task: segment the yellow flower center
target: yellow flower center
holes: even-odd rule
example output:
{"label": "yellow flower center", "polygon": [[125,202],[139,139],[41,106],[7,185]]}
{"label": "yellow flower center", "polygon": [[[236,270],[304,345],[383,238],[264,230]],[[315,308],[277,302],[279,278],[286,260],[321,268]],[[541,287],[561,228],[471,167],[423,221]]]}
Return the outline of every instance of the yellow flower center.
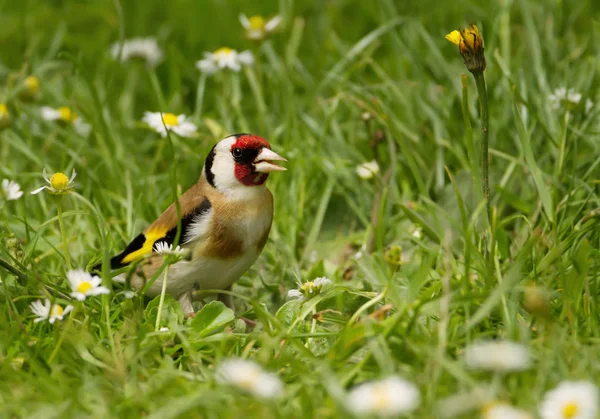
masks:
{"label": "yellow flower center", "polygon": [[163,113],[162,116],[165,125],[170,126],[176,126],[179,124],[178,119],[176,115],[172,113]]}
{"label": "yellow flower center", "polygon": [[6,105],[1,103],[0,104],[0,118],[4,118],[8,116],[8,109]]}
{"label": "yellow flower center", "polygon": [[376,386],[374,389],[375,394],[374,399],[374,410],[380,411],[386,408],[389,404],[389,399],[388,394],[384,386]]}
{"label": "yellow flower center", "polygon": [[52,306],[51,315],[54,316],[60,316],[63,314],[64,310],[60,305],[56,304]]}
{"label": "yellow flower center", "polygon": [[57,190],[64,190],[68,187],[69,179],[64,173],[58,172],[54,174],[53,174],[50,179],[50,183],[51,187]]}
{"label": "yellow flower center", "polygon": [[33,94],[37,93],[40,89],[40,80],[35,76],[29,76],[24,80],[24,84],[29,91]]}
{"label": "yellow flower center", "polygon": [[222,55],[226,56],[232,53],[233,51],[233,49],[226,47],[222,47],[220,48],[213,53],[216,55]]}
{"label": "yellow flower center", "polygon": [[572,403],[567,403],[563,408],[563,416],[566,418],[573,418],[578,414],[579,410],[578,406],[575,403],[571,402]]}
{"label": "yellow flower center", "polygon": [[239,381],[239,386],[244,389],[248,390],[252,390],[255,387],[260,374],[259,371],[251,370],[253,371],[248,371],[246,376],[241,378]]}
{"label": "yellow flower center", "polygon": [[67,122],[74,122],[76,118],[77,118],[75,113],[71,111],[71,109],[63,106],[58,109],[60,116],[60,120]]}
{"label": "yellow flower center", "polygon": [[78,292],[84,294],[92,288],[92,284],[90,282],[86,281],[82,281],[78,286],[76,290]]}
{"label": "yellow flower center", "polygon": [[248,19],[249,23],[250,29],[255,30],[263,30],[265,27],[266,23],[265,19],[261,16],[259,15],[255,15],[257,16],[253,16]]}

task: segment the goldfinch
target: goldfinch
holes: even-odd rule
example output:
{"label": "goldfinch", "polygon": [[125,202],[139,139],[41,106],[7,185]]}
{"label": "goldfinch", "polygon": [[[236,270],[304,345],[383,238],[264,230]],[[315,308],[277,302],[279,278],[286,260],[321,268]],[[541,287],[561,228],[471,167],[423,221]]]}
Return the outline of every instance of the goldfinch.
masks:
{"label": "goldfinch", "polygon": [[[240,278],[256,260],[264,247],[270,231],[273,215],[273,197],[265,183],[270,172],[287,170],[276,162],[288,161],[271,150],[270,144],[263,138],[249,134],[236,134],[219,141],[208,154],[199,181],[179,197],[179,220],[175,203],[171,204],[158,218],[140,234],[119,254],[111,259],[111,269],[118,269],[138,261],[131,277],[131,283],[134,288],[141,289],[163,264],[163,256],[157,252],[174,243],[179,221],[181,221],[180,246],[188,252],[188,257],[170,266],[167,278],[166,292],[177,298],[186,314],[193,315],[193,291],[204,289],[218,289],[229,290],[234,282]],[[161,293],[164,278],[163,274],[147,289],[147,296],[154,297]],[[227,306],[232,307],[231,298],[223,294],[219,297]],[[115,281],[124,282],[128,273],[115,277]]]}

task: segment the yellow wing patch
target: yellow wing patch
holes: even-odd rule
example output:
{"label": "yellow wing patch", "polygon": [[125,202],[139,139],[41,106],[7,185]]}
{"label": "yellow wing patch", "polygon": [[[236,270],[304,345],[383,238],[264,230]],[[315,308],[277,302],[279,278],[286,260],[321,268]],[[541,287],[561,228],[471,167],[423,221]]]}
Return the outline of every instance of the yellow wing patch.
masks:
{"label": "yellow wing patch", "polygon": [[126,264],[138,259],[152,252],[154,243],[158,240],[164,238],[169,229],[160,228],[160,229],[156,228],[144,233],[145,241],[141,248],[129,254],[122,259],[122,263]]}

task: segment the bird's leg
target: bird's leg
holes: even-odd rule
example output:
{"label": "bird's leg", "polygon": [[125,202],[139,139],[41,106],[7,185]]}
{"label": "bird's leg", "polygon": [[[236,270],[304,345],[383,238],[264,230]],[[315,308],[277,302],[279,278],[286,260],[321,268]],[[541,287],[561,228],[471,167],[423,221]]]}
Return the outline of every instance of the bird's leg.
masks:
{"label": "bird's leg", "polygon": [[179,297],[179,302],[186,317],[193,317],[195,313],[193,308],[192,301],[192,291],[190,291],[183,294]]}
{"label": "bird's leg", "polygon": [[[218,301],[220,301],[227,307],[233,310],[234,310],[233,299],[231,295],[229,294],[224,294],[224,293],[218,295]],[[229,287],[224,290],[226,291],[231,291],[232,287],[230,285]]]}

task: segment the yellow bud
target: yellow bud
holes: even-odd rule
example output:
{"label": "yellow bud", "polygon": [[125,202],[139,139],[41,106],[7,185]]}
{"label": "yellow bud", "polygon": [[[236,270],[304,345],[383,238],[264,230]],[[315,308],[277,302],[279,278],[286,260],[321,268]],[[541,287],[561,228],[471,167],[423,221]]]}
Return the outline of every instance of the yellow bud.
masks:
{"label": "yellow bud", "polygon": [[469,27],[460,30],[455,30],[445,36],[446,39],[459,47],[459,51],[463,58],[465,65],[470,72],[484,72],[486,65],[482,38],[476,25],[470,23]]}
{"label": "yellow bud", "polygon": [[551,310],[549,298],[548,294],[546,290],[539,286],[534,285],[530,285],[525,288],[523,295],[523,305],[526,310],[531,314],[540,316],[545,317],[549,315]]}
{"label": "yellow bud", "polygon": [[39,92],[40,88],[40,79],[35,76],[29,76],[24,80],[24,84],[27,89],[28,89],[30,94],[34,95]]}
{"label": "yellow bud", "polygon": [[50,179],[50,183],[51,187],[57,190],[63,190],[67,189],[69,181],[69,178],[64,174],[60,172],[56,172],[58,173],[53,174]]}

